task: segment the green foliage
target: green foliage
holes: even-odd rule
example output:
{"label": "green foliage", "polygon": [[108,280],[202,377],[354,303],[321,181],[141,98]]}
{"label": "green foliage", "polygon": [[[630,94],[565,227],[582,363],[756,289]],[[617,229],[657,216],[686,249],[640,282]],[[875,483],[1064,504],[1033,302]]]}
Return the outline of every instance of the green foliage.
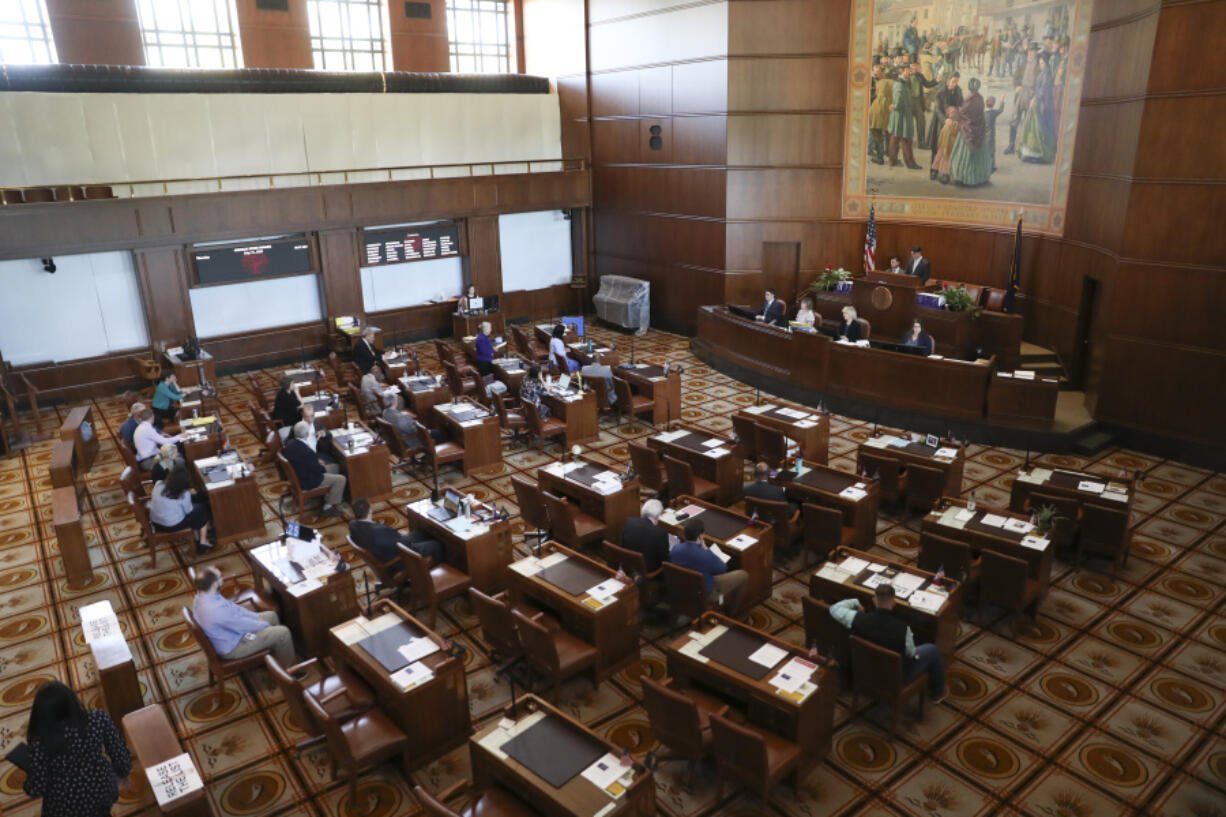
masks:
{"label": "green foliage", "polygon": [[949,311],[962,312],[971,311],[974,317],[978,317],[979,311],[975,300],[964,286],[946,288],[943,292],[946,307]]}
{"label": "green foliage", "polygon": [[813,289],[820,291],[828,291],[833,290],[838,283],[849,280],[852,275],[848,270],[841,268],[835,269],[828,269],[820,274],[814,281],[812,285]]}

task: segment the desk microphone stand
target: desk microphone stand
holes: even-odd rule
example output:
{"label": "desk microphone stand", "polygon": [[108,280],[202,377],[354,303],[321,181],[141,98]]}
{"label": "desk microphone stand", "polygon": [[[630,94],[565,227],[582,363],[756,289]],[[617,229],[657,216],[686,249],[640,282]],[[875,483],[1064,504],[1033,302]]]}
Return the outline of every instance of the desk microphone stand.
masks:
{"label": "desk microphone stand", "polygon": [[372,606],[369,582],[369,571],[364,574],[364,585],[366,604],[365,614],[367,618],[371,618],[372,614]]}

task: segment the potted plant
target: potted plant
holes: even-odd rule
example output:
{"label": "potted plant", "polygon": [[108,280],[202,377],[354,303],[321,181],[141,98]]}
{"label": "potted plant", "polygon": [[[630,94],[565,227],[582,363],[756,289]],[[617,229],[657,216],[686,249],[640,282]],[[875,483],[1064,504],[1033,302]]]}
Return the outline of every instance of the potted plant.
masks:
{"label": "potted plant", "polygon": [[833,290],[838,283],[849,280],[853,276],[848,270],[841,268],[833,269],[828,266],[815,280],[812,285],[813,289],[820,291],[828,291]]}
{"label": "potted plant", "polygon": [[980,311],[974,299],[968,291],[965,286],[950,287],[946,284],[943,290],[946,308],[950,311],[959,312],[971,312],[972,317],[978,317]]}
{"label": "potted plant", "polygon": [[1057,508],[1053,505],[1048,504],[1039,507],[1034,512],[1034,523],[1038,532],[1046,537],[1055,526],[1056,522],[1063,518],[1057,512]]}

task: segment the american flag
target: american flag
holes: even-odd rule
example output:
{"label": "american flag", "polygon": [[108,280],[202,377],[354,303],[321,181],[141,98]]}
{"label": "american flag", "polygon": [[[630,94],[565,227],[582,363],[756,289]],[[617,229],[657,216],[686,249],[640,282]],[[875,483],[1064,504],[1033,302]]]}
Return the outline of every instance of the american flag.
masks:
{"label": "american flag", "polygon": [[863,258],[865,271],[871,271],[875,270],[876,231],[875,224],[875,203],[870,209],[870,216],[868,221]]}

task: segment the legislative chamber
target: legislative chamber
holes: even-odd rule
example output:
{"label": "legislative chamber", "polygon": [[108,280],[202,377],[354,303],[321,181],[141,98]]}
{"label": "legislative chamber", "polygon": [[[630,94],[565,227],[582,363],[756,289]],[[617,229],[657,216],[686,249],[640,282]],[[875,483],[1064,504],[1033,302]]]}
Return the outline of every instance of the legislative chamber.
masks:
{"label": "legislative chamber", "polygon": [[574,817],[1211,815],[1226,801],[1226,437],[1221,430],[1226,360],[1215,321],[1226,305],[1214,235],[1226,168],[1213,142],[1226,78],[1187,38],[1226,30],[1226,3],[1086,0],[789,0],[670,2],[515,0],[17,0],[0,4],[0,644],[0,813],[220,817]]}

